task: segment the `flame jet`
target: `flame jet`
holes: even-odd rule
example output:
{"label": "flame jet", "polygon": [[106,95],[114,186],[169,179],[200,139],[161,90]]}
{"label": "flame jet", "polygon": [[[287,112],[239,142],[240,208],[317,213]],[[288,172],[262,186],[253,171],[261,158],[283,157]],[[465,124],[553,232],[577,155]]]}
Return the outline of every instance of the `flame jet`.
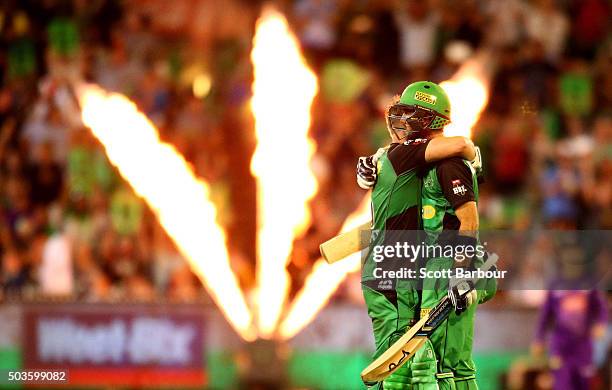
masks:
{"label": "flame jet", "polygon": [[308,133],[311,121],[310,114],[311,105],[318,89],[316,76],[309,68],[301,54],[297,40],[291,32],[284,16],[271,8],[265,8],[257,23],[251,56],[254,69],[253,95],[251,105],[255,120],[255,130],[257,145],[252,159],[251,170],[257,181],[257,317],[259,335],[263,338],[273,337],[289,291],[290,281],[286,268],[292,249],[294,239],[303,233],[310,223],[310,213],[308,203],[317,192],[317,181],[309,165],[315,150],[315,142],[309,138]]}
{"label": "flame jet", "polygon": [[90,128],[94,136],[101,142],[110,161],[138,195],[142,197],[157,217],[161,225],[172,239],[225,317],[241,337],[246,340],[255,340],[256,334],[252,325],[252,316],[230,265],[226,244],[225,232],[216,221],[217,211],[209,196],[209,185],[203,180],[196,178],[191,168],[179,152],[172,146],[161,141],[156,128],[142,112],[125,96],[115,93],[110,93],[95,85],[81,85],[77,89],[83,123]]}

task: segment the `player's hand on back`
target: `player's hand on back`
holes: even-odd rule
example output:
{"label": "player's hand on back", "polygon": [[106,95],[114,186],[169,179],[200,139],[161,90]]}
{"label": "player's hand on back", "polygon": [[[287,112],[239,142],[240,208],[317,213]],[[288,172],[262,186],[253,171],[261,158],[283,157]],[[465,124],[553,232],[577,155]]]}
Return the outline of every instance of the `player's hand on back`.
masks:
{"label": "player's hand on back", "polygon": [[374,187],[376,183],[378,174],[377,169],[377,162],[381,155],[384,153],[385,149],[381,148],[373,155],[369,156],[359,157],[357,165],[357,182],[359,186],[363,189],[370,189]]}
{"label": "player's hand on back", "polygon": [[482,168],[482,161],[480,149],[478,146],[474,146],[475,153],[475,157],[474,159],[470,161],[470,164],[478,176],[482,173],[483,166]]}

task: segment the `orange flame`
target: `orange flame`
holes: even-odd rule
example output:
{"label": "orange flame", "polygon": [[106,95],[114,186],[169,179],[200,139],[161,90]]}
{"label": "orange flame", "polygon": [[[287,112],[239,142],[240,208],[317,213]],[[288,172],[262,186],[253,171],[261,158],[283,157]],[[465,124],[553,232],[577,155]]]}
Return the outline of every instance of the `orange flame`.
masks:
{"label": "orange flame", "polygon": [[485,67],[488,61],[484,52],[467,61],[462,66],[450,80],[445,81],[440,84],[443,89],[448,93],[451,104],[451,123],[445,127],[444,132],[445,136],[455,136],[460,135],[470,138],[472,128],[478,120],[488,101],[489,95],[489,78],[488,71]]}
{"label": "orange flame", "polygon": [[315,150],[315,143],[307,136],[311,121],[310,114],[311,104],[317,92],[317,79],[301,55],[298,43],[282,14],[270,8],[264,10],[257,24],[251,57],[254,68],[253,96],[251,104],[255,119],[257,145],[250,168],[257,181],[257,198],[258,221],[257,252],[258,256],[257,277],[258,327],[261,338],[269,338],[273,336],[287,296],[290,282],[286,268],[294,239],[305,231],[310,223],[308,203],[317,191],[317,182],[309,164]]}
{"label": "orange flame", "polygon": [[223,229],[216,223],[216,208],[209,198],[209,187],[205,181],[197,179],[186,161],[171,145],[160,141],[157,130],[144,114],[125,96],[115,93],[108,93],[99,87],[88,85],[79,87],[78,94],[82,112],[82,120],[104,147],[108,158],[138,195],[142,197],[154,212],[162,226],[188,261],[192,269],[199,277],[227,320],[244,340],[254,340],[255,334],[252,325],[252,316],[230,266]]}
{"label": "orange flame", "polygon": [[[326,264],[322,258],[317,260],[303,287],[297,295],[280,327],[280,336],[286,339],[293,337],[313,320],[318,312],[325,306],[336,289],[344,279],[348,273],[358,271],[360,264],[360,253],[356,253],[332,265]],[[452,112],[452,123],[445,128],[445,135],[461,135],[469,137],[473,126],[477,121],[486,105],[488,99],[489,81],[490,76],[485,68],[488,60],[482,56],[466,62],[451,79],[440,84],[448,94],[451,102]],[[342,229],[343,232],[359,225],[358,221],[365,222],[369,216],[369,195],[354,213],[348,217]]]}
{"label": "orange flame", "polygon": [[[333,293],[348,274],[359,270],[360,266],[361,253],[357,252],[344,259],[331,265],[327,263],[321,258],[316,261],[311,272],[307,278],[303,287],[295,298],[287,315],[281,324],[279,333],[282,338],[289,339],[295,335],[314,319],[316,315],[325,305]],[[371,219],[370,206],[370,196],[368,195],[362,201],[357,209],[347,217],[342,227],[341,232],[350,230],[366,222]]]}

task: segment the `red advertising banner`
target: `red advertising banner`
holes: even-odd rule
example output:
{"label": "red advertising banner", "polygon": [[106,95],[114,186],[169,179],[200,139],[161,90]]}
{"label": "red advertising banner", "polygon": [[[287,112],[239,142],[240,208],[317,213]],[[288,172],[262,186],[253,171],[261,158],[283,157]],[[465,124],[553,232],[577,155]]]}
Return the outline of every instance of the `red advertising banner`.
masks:
{"label": "red advertising banner", "polygon": [[69,373],[68,384],[73,385],[99,384],[139,386],[144,385],[201,386],[205,384],[203,344],[205,315],[191,306],[186,308],[167,306],[123,306],[117,311],[117,306],[103,305],[64,305],[30,306],[24,313],[24,369],[67,369]]}

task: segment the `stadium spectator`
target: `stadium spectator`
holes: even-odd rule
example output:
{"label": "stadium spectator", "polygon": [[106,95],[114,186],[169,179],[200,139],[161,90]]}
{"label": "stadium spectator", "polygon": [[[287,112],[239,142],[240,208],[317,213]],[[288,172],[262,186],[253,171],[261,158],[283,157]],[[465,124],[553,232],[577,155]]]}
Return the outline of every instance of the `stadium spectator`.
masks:
{"label": "stadium spectator", "polygon": [[[158,125],[162,139],[174,145],[210,185],[211,195],[219,210],[218,220],[227,230],[232,262],[242,284],[252,285],[255,247],[255,188],[249,166],[254,143],[249,102],[252,74],[249,53],[259,2],[201,2],[194,10],[193,21],[160,17],[166,8],[135,7],[131,2],[72,2],[46,1],[34,7],[31,2],[7,2],[1,6],[0,72],[0,265],[3,271],[0,289],[7,295],[35,296],[44,292],[72,292],[75,298],[96,302],[107,300],[169,298],[181,301],[199,299],[204,290],[144,202],[136,197],[107,159],[98,141],[82,125],[70,84],[84,79],[129,96]],[[409,81],[419,78],[441,81],[451,76],[464,59],[482,49],[493,50],[497,60],[488,106],[474,130],[476,143],[482,147],[488,182],[481,188],[482,225],[492,228],[588,227],[592,229],[611,228],[611,138],[612,74],[609,58],[609,5],[600,0],[570,1],[385,1],[300,0],[281,4],[319,78],[320,92],[314,103],[311,134],[318,144],[313,166],[322,185],[312,203],[312,226],[297,243],[291,266],[295,289],[300,286],[318,252],[318,243],[334,234],[362,199],[353,182],[355,156],[367,154],[387,141],[382,113],[392,94]],[[195,76],[208,81],[204,92],[192,93]],[[67,282],[50,281],[56,265]],[[533,260],[542,248],[533,244],[526,258]],[[69,237],[59,249],[51,244],[60,237]],[[530,272],[524,272],[524,285],[531,285]],[[540,269],[542,264],[530,263],[529,269]]]}
{"label": "stadium spectator", "polygon": [[407,1],[397,15],[396,20],[400,34],[400,60],[405,70],[409,70],[413,67],[426,67],[432,64],[434,60],[435,50],[435,38],[439,23],[439,18],[429,6],[427,2],[419,1]]}
{"label": "stadium spectator", "polygon": [[596,371],[593,365],[593,341],[601,339],[605,334],[607,319],[607,307],[602,293],[598,291],[578,290],[550,291],[542,308],[541,314],[536,333],[536,340],[532,348],[534,354],[538,355],[542,353],[546,336],[550,333],[549,347],[551,359],[550,365],[553,371],[555,390],[586,390],[591,389],[590,381]]}
{"label": "stadium spectator", "polygon": [[40,289],[42,294],[46,296],[70,296],[73,292],[74,277],[73,276],[73,257],[71,244],[68,237],[64,234],[56,234],[48,238],[44,246],[41,262],[38,272]]}
{"label": "stadium spectator", "polygon": [[527,8],[523,15],[525,26],[525,31],[528,37],[540,42],[544,46],[546,55],[551,61],[558,61],[563,53],[569,29],[569,18],[558,7],[555,0],[538,0],[526,4]]}

